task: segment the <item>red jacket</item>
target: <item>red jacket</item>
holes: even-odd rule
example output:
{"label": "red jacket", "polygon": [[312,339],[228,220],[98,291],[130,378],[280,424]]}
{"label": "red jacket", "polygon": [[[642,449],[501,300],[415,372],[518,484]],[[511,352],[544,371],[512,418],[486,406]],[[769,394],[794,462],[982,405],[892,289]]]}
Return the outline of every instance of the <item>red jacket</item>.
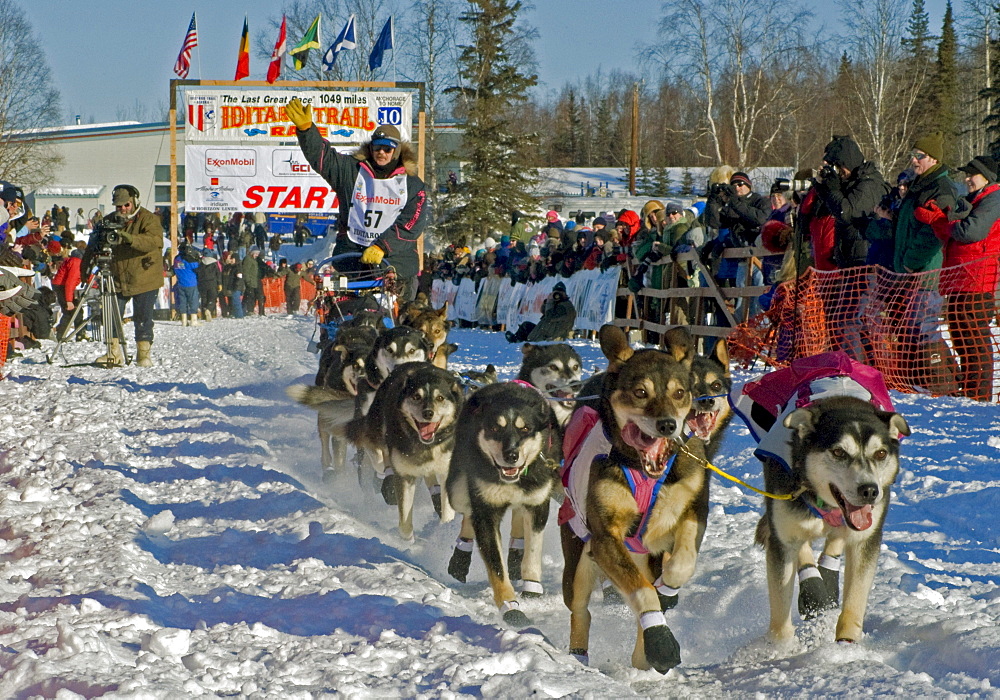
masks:
{"label": "red jacket", "polygon": [[[966,220],[953,222],[950,227],[953,236],[961,229],[971,228],[974,224],[977,207],[991,212],[989,219],[993,219],[985,238],[972,242],[961,242],[950,237],[945,244],[943,268],[962,266],[959,270],[941,271],[940,293],[945,294],[958,292],[973,293],[993,293],[997,287],[998,277],[998,256],[1000,256],[1000,219],[993,218],[994,206],[988,206],[983,200],[990,196],[1000,199],[1000,184],[989,184],[973,196],[971,200],[972,210]],[[963,223],[969,224],[963,227]]]}
{"label": "red jacket", "polygon": [[53,286],[63,286],[64,300],[69,303],[74,302],[74,292],[81,280],[81,265],[82,259],[72,255],[64,260],[52,280]]}
{"label": "red jacket", "polygon": [[640,227],[641,223],[638,214],[631,210],[625,210],[617,221],[627,223],[630,229],[624,235],[621,244],[624,247],[629,246],[632,242]]}
{"label": "red jacket", "polygon": [[814,267],[818,270],[834,270],[839,269],[834,261],[835,241],[835,218],[830,214],[816,215],[821,202],[815,189],[810,189],[805,196],[800,207],[800,214],[808,218],[808,230],[812,246],[814,261]]}

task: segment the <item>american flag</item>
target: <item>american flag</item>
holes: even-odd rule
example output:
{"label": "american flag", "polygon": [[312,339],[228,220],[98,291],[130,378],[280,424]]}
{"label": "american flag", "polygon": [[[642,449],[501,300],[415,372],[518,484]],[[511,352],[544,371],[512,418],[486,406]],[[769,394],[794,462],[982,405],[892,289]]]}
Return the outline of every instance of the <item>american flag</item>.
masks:
{"label": "american flag", "polygon": [[183,44],[174,67],[174,72],[182,79],[186,79],[189,73],[191,53],[192,49],[198,45],[198,40],[195,14],[193,13]]}

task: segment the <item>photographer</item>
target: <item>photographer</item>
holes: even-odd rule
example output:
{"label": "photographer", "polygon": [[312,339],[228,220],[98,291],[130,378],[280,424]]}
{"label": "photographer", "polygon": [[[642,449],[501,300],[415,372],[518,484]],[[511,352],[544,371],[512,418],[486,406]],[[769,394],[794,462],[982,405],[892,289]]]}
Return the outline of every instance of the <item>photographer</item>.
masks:
{"label": "photographer", "polygon": [[865,160],[856,142],[848,136],[835,136],[825,148],[823,165],[814,181],[815,190],[834,218],[834,263],[841,269],[865,265],[867,260],[868,244],[864,235],[873,216],[873,211],[889,192],[889,187],[874,163]]}
{"label": "photographer", "polygon": [[[139,190],[132,185],[124,184],[114,187],[111,200],[118,217],[104,217],[91,236],[81,267],[85,271],[91,270],[93,264],[106,255],[110,257],[108,268],[116,286],[119,308],[122,312],[130,298],[133,303],[133,321],[137,346],[137,366],[151,368],[151,345],[153,341],[153,309],[159,290],[163,285],[163,236],[159,219],[151,212],[140,206]],[[123,367],[125,359],[120,337],[109,338],[109,350],[107,354],[97,358],[95,362],[106,367]],[[114,230],[120,222],[122,228]]]}

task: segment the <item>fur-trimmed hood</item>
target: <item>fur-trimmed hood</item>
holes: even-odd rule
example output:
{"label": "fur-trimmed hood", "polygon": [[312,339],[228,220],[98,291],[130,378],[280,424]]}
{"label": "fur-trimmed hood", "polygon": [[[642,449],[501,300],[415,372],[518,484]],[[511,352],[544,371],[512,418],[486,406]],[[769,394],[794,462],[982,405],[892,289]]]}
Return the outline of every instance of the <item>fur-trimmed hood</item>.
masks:
{"label": "fur-trimmed hood", "polygon": [[[418,175],[417,166],[417,160],[416,155],[410,143],[406,142],[401,142],[398,151],[398,159],[405,169],[407,175],[414,176]],[[373,155],[371,149],[371,141],[361,145],[354,153],[353,156],[357,161],[367,161],[374,164]]]}

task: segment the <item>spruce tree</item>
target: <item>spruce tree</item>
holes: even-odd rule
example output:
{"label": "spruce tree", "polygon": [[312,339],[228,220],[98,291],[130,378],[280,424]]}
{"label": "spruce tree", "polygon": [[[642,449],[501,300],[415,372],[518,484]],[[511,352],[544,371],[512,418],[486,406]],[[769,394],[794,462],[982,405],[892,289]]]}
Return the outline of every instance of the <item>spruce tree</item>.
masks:
{"label": "spruce tree", "polygon": [[936,129],[944,134],[945,160],[950,162],[951,158],[955,153],[959,122],[959,97],[957,59],[957,42],[951,4],[949,0],[944,16],[941,37],[938,47],[936,70],[932,88],[932,96],[933,122]]}
{"label": "spruce tree", "polygon": [[673,183],[668,169],[664,166],[660,166],[654,169],[654,179],[653,188],[657,195],[670,196]]}
{"label": "spruce tree", "polygon": [[925,10],[924,0],[914,0],[913,7],[907,26],[907,36],[901,40],[902,45],[906,48],[910,58],[924,64],[931,63],[933,52],[932,46],[935,38],[929,34],[929,15]]}
{"label": "spruce tree", "polygon": [[681,187],[680,194],[684,196],[690,196],[695,194],[695,180],[690,168],[685,167],[682,174]]}
{"label": "spruce tree", "polygon": [[[989,107],[989,111],[983,121],[989,141],[987,148],[990,155],[995,158],[1000,158],[1000,86],[1000,62],[995,62],[993,66],[993,87],[981,90],[979,94],[980,98],[986,101]],[[1000,51],[1000,38],[991,41],[993,52]],[[1000,22],[1000,4],[996,4],[994,10]]]}
{"label": "spruce tree", "polygon": [[506,0],[470,0],[468,9],[459,18],[469,28],[471,43],[460,46],[459,66],[463,84],[447,90],[460,96],[459,103],[466,115],[464,146],[468,160],[463,170],[464,180],[447,225],[452,236],[461,234],[484,237],[492,230],[505,229],[514,210],[529,212],[538,206],[532,191],[535,185],[534,171],[527,166],[527,154],[536,146],[537,134],[521,130],[516,114],[517,108],[526,102],[528,89],[537,84],[537,75],[524,73],[511,51],[517,40],[516,23],[523,3]]}

